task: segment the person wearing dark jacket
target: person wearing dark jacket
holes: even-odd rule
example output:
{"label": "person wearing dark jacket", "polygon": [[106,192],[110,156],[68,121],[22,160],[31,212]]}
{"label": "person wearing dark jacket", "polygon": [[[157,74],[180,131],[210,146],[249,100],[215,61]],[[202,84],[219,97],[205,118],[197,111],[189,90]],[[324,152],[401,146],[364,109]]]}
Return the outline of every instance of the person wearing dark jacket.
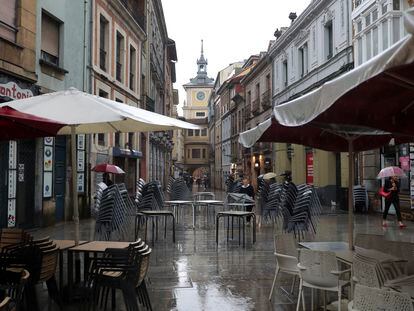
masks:
{"label": "person wearing dark jacket", "polygon": [[383,221],[382,226],[387,228],[387,224],[386,220],[391,204],[394,206],[396,213],[399,226],[401,229],[405,227],[406,227],[406,225],[402,223],[402,221],[400,209],[399,197],[400,185],[397,176],[393,176],[391,177],[385,181],[384,190],[386,192],[390,192],[391,194],[386,198],[385,199],[385,206],[383,216]]}
{"label": "person wearing dark jacket", "polygon": [[[242,185],[239,191],[239,193],[242,193],[247,195],[253,199],[255,195],[253,186],[249,184],[249,179],[248,177],[244,177],[242,181]],[[246,211],[251,212],[254,206],[253,204],[251,205],[245,205]],[[250,223],[250,217],[247,217],[247,223]]]}

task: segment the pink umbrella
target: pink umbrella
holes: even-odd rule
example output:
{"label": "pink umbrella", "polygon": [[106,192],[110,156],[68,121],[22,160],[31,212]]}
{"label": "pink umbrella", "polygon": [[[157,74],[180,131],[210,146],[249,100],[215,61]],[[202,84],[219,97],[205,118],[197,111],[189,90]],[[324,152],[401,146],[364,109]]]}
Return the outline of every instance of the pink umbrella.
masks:
{"label": "pink umbrella", "polygon": [[385,178],[393,176],[402,177],[406,177],[406,175],[404,171],[399,167],[393,166],[389,166],[391,167],[386,167],[382,169],[379,173],[377,177],[378,179]]}
{"label": "pink umbrella", "polygon": [[99,172],[109,173],[116,174],[125,174],[125,171],[124,171],[119,167],[115,165],[106,163],[96,165],[93,169],[92,167],[92,171]]}

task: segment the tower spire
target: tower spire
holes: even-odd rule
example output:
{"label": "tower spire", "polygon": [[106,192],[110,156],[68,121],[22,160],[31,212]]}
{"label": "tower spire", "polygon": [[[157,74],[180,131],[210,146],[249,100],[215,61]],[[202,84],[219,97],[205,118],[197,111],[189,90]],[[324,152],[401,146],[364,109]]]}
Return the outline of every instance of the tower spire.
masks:
{"label": "tower spire", "polygon": [[203,39],[201,39],[201,55],[205,54],[204,53],[203,48]]}

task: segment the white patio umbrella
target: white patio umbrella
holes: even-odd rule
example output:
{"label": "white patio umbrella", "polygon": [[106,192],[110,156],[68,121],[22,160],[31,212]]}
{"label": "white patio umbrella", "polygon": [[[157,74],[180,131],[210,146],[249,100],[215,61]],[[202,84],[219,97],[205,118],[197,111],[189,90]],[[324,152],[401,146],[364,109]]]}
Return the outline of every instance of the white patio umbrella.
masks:
{"label": "white patio umbrella", "polygon": [[56,92],[9,102],[0,105],[0,107],[10,107],[18,111],[65,124],[67,124],[58,131],[58,135],[71,135],[72,178],[73,196],[73,216],[75,224],[75,241],[77,245],[79,241],[79,218],[77,192],[77,185],[76,158],[76,134],[108,133],[119,132],[129,132],[160,131],[178,129],[182,128],[187,129],[200,129],[199,126],[138,108],[93,95],[82,92],[74,88],[63,91]]}

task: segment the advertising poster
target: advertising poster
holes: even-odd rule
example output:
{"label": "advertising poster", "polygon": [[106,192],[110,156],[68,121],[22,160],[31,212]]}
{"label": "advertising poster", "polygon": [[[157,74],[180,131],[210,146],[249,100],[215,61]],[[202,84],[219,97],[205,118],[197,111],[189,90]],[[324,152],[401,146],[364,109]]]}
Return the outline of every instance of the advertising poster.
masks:
{"label": "advertising poster", "polygon": [[53,144],[54,138],[52,137],[45,137],[44,139],[44,143],[45,145],[52,146]]}
{"label": "advertising poster", "polygon": [[313,174],[314,170],[313,163],[313,154],[312,152],[308,152],[307,154],[306,152],[306,183],[312,185],[313,183]]}
{"label": "advertising poster", "polygon": [[85,150],[85,135],[83,134],[79,134],[77,137],[78,141],[77,139],[77,149],[81,150]]}
{"label": "advertising poster", "polygon": [[16,225],[16,203],[15,199],[9,199],[8,202],[8,225],[7,225],[9,228],[17,226]]}
{"label": "advertising poster", "polygon": [[407,161],[409,162],[410,172],[410,191],[411,205],[411,209],[414,209],[414,144],[410,142],[410,146],[409,151],[410,149],[409,158],[411,160]]}
{"label": "advertising poster", "polygon": [[77,152],[77,171],[80,172],[84,172],[85,168],[85,151],[79,150]]}
{"label": "advertising poster", "polygon": [[49,171],[50,173],[53,169],[53,146],[45,146],[44,149],[44,171]]}
{"label": "advertising poster", "polygon": [[84,186],[84,173],[78,173],[77,176],[77,182],[78,188],[78,192],[81,193],[85,191]]}
{"label": "advertising poster", "polygon": [[52,172],[44,172],[43,187],[43,196],[44,198],[48,198],[52,197],[52,184],[53,178]]}

